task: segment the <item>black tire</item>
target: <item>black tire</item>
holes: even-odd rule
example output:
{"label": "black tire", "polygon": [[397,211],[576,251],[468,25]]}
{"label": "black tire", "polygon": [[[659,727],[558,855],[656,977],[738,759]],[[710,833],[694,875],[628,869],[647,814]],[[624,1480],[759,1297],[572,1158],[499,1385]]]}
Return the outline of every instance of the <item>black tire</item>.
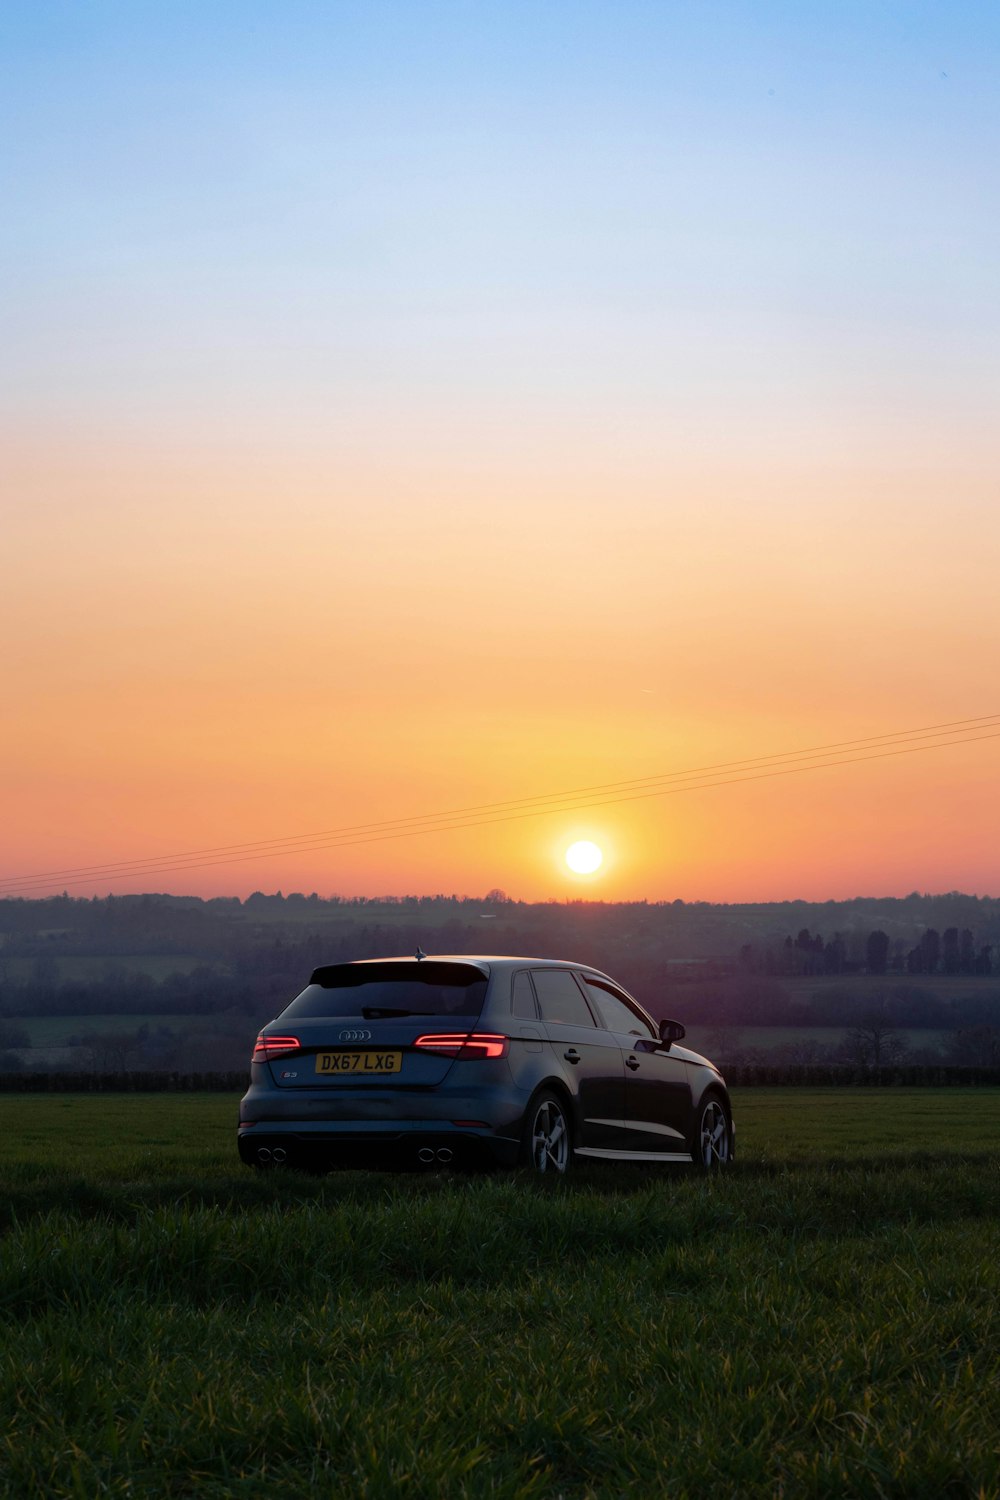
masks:
{"label": "black tire", "polygon": [[525,1114],[522,1137],[521,1163],[539,1175],[550,1173],[562,1176],[568,1171],[572,1161],[572,1125],[569,1111],[563,1100],[555,1092],[544,1090],[535,1096]]}
{"label": "black tire", "polygon": [[733,1138],[729,1118],[722,1099],[716,1093],[709,1093],[702,1100],[698,1110],[691,1145],[692,1158],[696,1166],[703,1171],[719,1171],[729,1166],[733,1159]]}

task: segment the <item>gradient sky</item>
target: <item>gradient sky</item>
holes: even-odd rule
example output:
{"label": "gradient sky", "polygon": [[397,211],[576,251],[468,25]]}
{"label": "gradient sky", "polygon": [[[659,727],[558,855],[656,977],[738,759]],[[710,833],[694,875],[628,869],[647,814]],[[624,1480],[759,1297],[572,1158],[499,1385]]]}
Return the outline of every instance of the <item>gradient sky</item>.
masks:
{"label": "gradient sky", "polygon": [[[2,557],[0,699],[0,878],[340,827],[638,777],[990,713],[1000,657],[997,419],[1000,375],[999,11],[984,4],[405,4],[9,4],[0,9]],[[998,739],[912,756],[536,819],[124,881],[54,877],[43,890],[481,892],[497,884],[517,896],[737,900],[963,889],[998,895]],[[560,853],[577,836],[605,847],[600,877],[570,877]]]}

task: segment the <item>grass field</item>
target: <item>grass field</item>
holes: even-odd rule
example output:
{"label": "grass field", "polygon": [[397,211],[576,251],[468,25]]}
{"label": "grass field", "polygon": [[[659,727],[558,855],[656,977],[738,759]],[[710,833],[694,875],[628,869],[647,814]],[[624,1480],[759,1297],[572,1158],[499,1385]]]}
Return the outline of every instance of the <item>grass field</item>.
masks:
{"label": "grass field", "polygon": [[853,974],[849,975],[785,976],[775,981],[796,1000],[806,1004],[814,997],[824,998],[830,993],[844,992],[858,999],[891,997],[901,991],[918,990],[937,995],[944,999],[979,1000],[986,996],[996,997],[1000,992],[1000,974],[985,978],[963,975],[946,975],[938,973],[933,975],[888,974],[884,975]]}
{"label": "grass field", "polygon": [[783,1090],[736,1093],[739,1163],[726,1177],[588,1169],[563,1182],[535,1182],[523,1176],[253,1175],[234,1166],[235,1098],[223,1096],[0,1097],[0,1492],[6,1496],[626,1496],[1000,1496],[1000,1090]]}

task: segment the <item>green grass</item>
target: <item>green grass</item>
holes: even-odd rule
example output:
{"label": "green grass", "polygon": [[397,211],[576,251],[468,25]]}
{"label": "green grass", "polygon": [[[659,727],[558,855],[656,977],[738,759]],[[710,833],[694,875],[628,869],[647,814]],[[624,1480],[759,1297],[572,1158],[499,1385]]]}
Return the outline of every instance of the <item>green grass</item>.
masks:
{"label": "green grass", "polygon": [[1000,1090],[742,1090],[735,1095],[740,1161],[726,1177],[590,1169],[555,1184],[506,1173],[490,1178],[342,1173],[324,1179],[244,1172],[234,1165],[234,1096],[5,1096],[0,1105],[0,1493],[12,1496],[579,1496],[997,1496],[1000,1492]]}

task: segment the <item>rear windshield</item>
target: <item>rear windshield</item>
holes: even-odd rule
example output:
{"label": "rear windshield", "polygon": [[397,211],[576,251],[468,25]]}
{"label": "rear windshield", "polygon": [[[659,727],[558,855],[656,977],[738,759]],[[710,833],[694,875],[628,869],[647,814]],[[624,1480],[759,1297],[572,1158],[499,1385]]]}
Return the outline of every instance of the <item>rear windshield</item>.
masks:
{"label": "rear windshield", "polygon": [[315,970],[309,986],[286,1007],[281,1018],[357,1017],[375,1019],[418,1015],[478,1018],[485,998],[487,979],[479,969],[460,964],[415,961],[411,963],[338,965]]}

